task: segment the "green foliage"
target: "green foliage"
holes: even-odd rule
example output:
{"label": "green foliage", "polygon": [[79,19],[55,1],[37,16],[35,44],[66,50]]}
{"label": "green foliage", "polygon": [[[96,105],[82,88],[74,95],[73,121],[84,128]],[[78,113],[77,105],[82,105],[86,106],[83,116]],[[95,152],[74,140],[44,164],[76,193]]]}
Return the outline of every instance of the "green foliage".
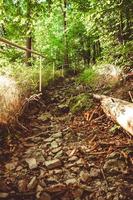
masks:
{"label": "green foliage", "polygon": [[[25,47],[25,41],[28,35],[31,35],[33,44],[32,45],[34,49],[46,56],[46,60],[45,64],[48,69],[54,64],[59,68],[64,64],[65,51],[67,45],[68,59],[70,68],[69,72],[74,71],[80,71],[85,67],[91,66],[102,61],[105,62],[115,64],[121,66],[128,65],[132,65],[132,48],[133,44],[132,39],[132,0],[115,1],[107,0],[75,0],[67,1],[66,14],[66,30],[64,33],[64,12],[63,1],[57,0],[58,1],[45,0],[35,1],[31,0],[25,1],[26,0],[17,1],[3,0],[0,4],[0,35]],[[23,53],[13,48],[4,45],[0,50],[4,51],[5,59],[10,58],[10,62],[16,61],[16,66],[20,66],[24,61]],[[96,72],[92,69],[86,69],[81,76],[81,80],[95,86],[95,84],[98,79]],[[23,67],[23,71],[27,74],[28,70],[33,72],[35,77],[37,68],[33,57],[33,66],[30,70]],[[64,36],[66,33],[66,43]],[[51,71],[46,73],[51,74]],[[5,66],[10,66],[10,63],[9,64]],[[21,72],[21,69],[17,70]]]}
{"label": "green foliage", "polygon": [[97,72],[93,68],[90,68],[86,69],[80,74],[79,81],[83,83],[87,84],[92,87],[96,87],[99,79],[99,76]]}
{"label": "green foliage", "polygon": [[119,125],[115,124],[114,126],[110,128],[110,132],[113,133],[114,133],[121,128]]}

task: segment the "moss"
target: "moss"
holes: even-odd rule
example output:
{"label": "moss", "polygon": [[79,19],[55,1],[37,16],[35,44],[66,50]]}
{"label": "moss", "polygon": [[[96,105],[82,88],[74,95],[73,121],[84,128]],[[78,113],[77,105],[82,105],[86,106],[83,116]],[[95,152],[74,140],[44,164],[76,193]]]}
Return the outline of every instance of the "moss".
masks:
{"label": "moss", "polygon": [[89,97],[85,94],[81,94],[75,97],[72,97],[70,100],[69,105],[70,111],[74,114],[75,114],[85,109],[86,108],[90,108],[92,104],[92,103]]}

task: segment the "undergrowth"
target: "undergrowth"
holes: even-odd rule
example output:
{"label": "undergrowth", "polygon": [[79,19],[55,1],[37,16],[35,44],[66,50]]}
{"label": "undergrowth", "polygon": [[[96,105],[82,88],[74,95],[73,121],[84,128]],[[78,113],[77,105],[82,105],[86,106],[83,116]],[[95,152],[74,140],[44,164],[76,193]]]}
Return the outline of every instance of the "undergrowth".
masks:
{"label": "undergrowth", "polygon": [[121,77],[122,73],[122,67],[116,66],[112,64],[102,63],[100,63],[84,70],[80,75],[78,79],[79,82],[85,84],[86,84],[92,87],[93,89],[103,87],[101,86],[108,87],[114,87],[119,81]]}
{"label": "undergrowth", "polygon": [[99,77],[97,71],[92,68],[87,68],[89,69],[85,69],[80,75],[78,79],[78,81],[83,83],[86,84],[87,84],[94,88],[96,87],[99,80]]}
{"label": "undergrowth", "polygon": [[[22,95],[27,96],[27,94],[31,94],[39,91],[39,63],[36,63],[35,65],[28,67],[23,64],[19,62],[9,62],[6,57],[6,60],[2,58],[1,60],[0,67],[0,75],[4,75],[10,77],[12,77],[16,82],[20,90]],[[47,86],[48,85],[50,81],[54,80],[61,76],[61,72],[59,70],[55,70],[54,76],[53,73],[53,69],[51,66],[47,66],[45,67],[43,63],[42,65],[42,88]]]}

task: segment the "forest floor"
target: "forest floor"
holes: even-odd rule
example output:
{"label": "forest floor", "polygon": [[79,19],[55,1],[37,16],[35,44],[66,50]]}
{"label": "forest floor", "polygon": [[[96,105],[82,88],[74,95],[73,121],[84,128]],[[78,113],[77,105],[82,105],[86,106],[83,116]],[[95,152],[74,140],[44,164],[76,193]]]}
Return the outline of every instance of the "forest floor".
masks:
{"label": "forest floor", "polygon": [[[76,90],[75,78],[67,78],[51,86],[44,90],[43,97],[40,101],[29,104],[21,122],[26,128],[25,132],[20,134],[20,130],[13,134],[0,141],[0,199],[18,200],[33,200],[37,199],[42,200],[124,200],[133,200],[133,144],[132,140],[126,132],[112,122],[103,112],[99,103],[95,102],[92,109],[81,112],[76,115],[71,114],[66,103],[70,97],[78,95],[82,91]],[[125,86],[132,87],[130,83],[113,91],[112,89],[112,96],[126,98],[128,91]],[[88,92],[84,86],[82,93]]]}

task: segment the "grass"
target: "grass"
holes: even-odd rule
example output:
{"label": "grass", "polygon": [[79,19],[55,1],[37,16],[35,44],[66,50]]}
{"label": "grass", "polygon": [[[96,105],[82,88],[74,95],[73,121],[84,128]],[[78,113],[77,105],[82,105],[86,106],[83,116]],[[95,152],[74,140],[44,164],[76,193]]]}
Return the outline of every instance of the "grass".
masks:
{"label": "grass", "polygon": [[99,76],[97,72],[92,68],[87,68],[89,69],[85,69],[80,75],[79,80],[78,78],[79,82],[85,83],[83,84],[88,84],[90,86],[94,88],[96,87],[99,80]]}
{"label": "grass", "polygon": [[[0,75],[4,75],[10,77],[11,77],[15,80],[22,95],[27,96],[27,94],[32,94],[38,92],[39,86],[39,64],[36,63],[36,65],[29,67],[28,67],[21,63],[17,62],[10,62],[6,59],[1,59],[0,68]],[[42,64],[42,88],[47,86],[49,83],[50,82],[62,75],[61,74],[59,70],[55,70],[55,73],[53,77],[53,70],[52,66],[50,66],[44,67],[44,64]]]}

